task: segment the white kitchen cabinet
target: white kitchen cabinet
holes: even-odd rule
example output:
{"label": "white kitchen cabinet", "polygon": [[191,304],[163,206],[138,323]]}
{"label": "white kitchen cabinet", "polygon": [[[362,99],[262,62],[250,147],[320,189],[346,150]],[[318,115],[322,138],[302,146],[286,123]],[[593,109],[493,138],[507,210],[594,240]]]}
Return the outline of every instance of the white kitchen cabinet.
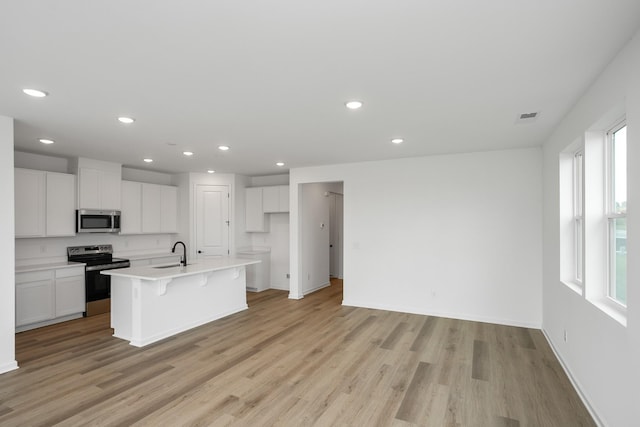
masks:
{"label": "white kitchen cabinet", "polygon": [[78,207],[81,209],[105,209],[120,210],[121,206],[121,175],[116,172],[84,167],[78,168]]}
{"label": "white kitchen cabinet", "polygon": [[177,188],[173,186],[151,184],[128,181],[122,181],[122,203],[121,234],[166,233],[177,233]]}
{"label": "white kitchen cabinet", "polygon": [[160,211],[161,215],[161,233],[177,233],[177,187],[169,186],[161,186],[161,207]]}
{"label": "white kitchen cabinet", "polygon": [[140,234],[142,231],[142,183],[129,181],[121,181],[121,193],[122,197],[121,204],[121,229],[120,234]]}
{"label": "white kitchen cabinet", "polygon": [[74,175],[60,173],[46,172],[46,236],[74,236],[75,234],[76,179]]}
{"label": "white kitchen cabinet", "polygon": [[61,317],[84,312],[86,308],[85,293],[85,267],[78,267],[76,268],[68,268],[55,270],[55,317]]}
{"label": "white kitchen cabinet", "polygon": [[85,269],[83,265],[75,267],[55,268],[21,273],[17,273],[15,277],[16,289],[16,328],[20,331],[81,317],[85,309]]}
{"label": "white kitchen cabinet", "polygon": [[45,201],[46,173],[42,171],[16,168],[14,177],[15,191],[15,237],[41,237],[45,236],[45,222],[46,206]]}
{"label": "white kitchen cabinet", "polygon": [[16,275],[16,326],[21,326],[51,319],[55,316],[54,295],[54,284],[53,277],[50,271],[41,272],[25,273],[20,275]]}
{"label": "white kitchen cabinet", "polygon": [[245,230],[248,232],[267,232],[269,223],[266,219],[263,208],[263,187],[255,187],[253,188],[246,188],[245,220]]}
{"label": "white kitchen cabinet", "polygon": [[263,191],[263,213],[276,213],[289,212],[289,185],[280,185],[276,186],[262,187]]}
{"label": "white kitchen cabinet", "polygon": [[142,184],[142,233],[161,233],[161,189],[159,185],[144,183],[146,184]]}
{"label": "white kitchen cabinet", "polygon": [[15,173],[15,238],[21,238],[26,237],[75,236],[75,175],[16,168]]}
{"label": "white kitchen cabinet", "polygon": [[238,251],[236,255],[240,258],[260,260],[260,263],[246,266],[246,289],[249,291],[260,292],[270,288],[270,249],[248,249]]}

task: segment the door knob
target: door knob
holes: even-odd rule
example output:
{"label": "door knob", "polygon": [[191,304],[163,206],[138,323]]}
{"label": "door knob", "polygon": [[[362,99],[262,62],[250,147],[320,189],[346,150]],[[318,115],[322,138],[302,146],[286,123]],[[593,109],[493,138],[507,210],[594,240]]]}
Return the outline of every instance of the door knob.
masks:
{"label": "door knob", "polygon": [[196,251],[200,254],[203,252],[200,250]]}

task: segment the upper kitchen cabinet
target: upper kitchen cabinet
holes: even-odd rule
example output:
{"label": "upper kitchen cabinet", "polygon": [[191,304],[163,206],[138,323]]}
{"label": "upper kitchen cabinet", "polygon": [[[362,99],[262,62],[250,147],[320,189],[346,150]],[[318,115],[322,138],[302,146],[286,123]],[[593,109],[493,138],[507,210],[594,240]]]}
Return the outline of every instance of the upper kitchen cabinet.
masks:
{"label": "upper kitchen cabinet", "polygon": [[245,232],[269,232],[269,222],[266,214],[273,213],[284,213],[289,212],[289,185],[278,185],[280,186],[256,187],[246,188],[245,223]]}
{"label": "upper kitchen cabinet", "polygon": [[76,202],[75,198],[76,190],[76,176],[69,174],[46,172],[46,232],[47,236],[71,236],[75,235],[75,210]]}
{"label": "upper kitchen cabinet", "polygon": [[14,181],[15,185],[15,233],[16,237],[41,237],[45,235],[45,226],[46,204],[45,196],[46,180],[46,172],[16,168]]}
{"label": "upper kitchen cabinet", "polygon": [[161,207],[160,211],[161,215],[161,232],[166,233],[177,233],[177,187],[171,186],[162,186],[161,188]]}
{"label": "upper kitchen cabinet", "polygon": [[122,181],[121,184],[121,234],[140,234],[142,231],[142,183],[130,181]]}
{"label": "upper kitchen cabinet", "polygon": [[36,237],[75,236],[75,175],[16,168],[15,173],[15,238]]}
{"label": "upper kitchen cabinet", "polygon": [[245,216],[245,230],[248,232],[265,232],[269,231],[268,223],[263,208],[263,187],[254,187],[252,188],[246,188],[245,197],[246,195]]}
{"label": "upper kitchen cabinet", "polygon": [[78,186],[78,209],[108,209],[121,210],[121,165],[113,163],[89,159],[77,158]]}
{"label": "upper kitchen cabinet", "polygon": [[276,186],[262,187],[263,191],[263,209],[264,213],[276,213],[289,212],[289,185],[280,185]]}
{"label": "upper kitchen cabinet", "polygon": [[121,234],[148,234],[177,233],[177,188],[172,186],[151,184],[128,181],[122,181],[122,205]]}

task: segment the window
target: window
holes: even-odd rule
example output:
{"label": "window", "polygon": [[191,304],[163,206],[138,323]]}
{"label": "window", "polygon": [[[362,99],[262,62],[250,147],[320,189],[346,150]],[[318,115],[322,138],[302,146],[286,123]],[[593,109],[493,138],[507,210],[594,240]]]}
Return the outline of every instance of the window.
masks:
{"label": "window", "polygon": [[576,284],[583,285],[584,275],[584,151],[581,149],[575,153],[573,160],[573,206],[574,238],[573,258],[574,274],[574,280]]}
{"label": "window", "polygon": [[608,225],[607,230],[608,240],[608,282],[607,291],[608,297],[626,307],[627,283],[627,246],[626,242],[627,232],[627,220],[626,216],[627,208],[627,128],[624,121],[611,128],[607,133],[607,219]]}
{"label": "window", "polygon": [[581,137],[560,153],[559,163],[560,205],[559,219],[560,235],[560,281],[579,294],[584,295],[586,249],[585,244],[585,223],[587,216],[585,212],[585,171],[586,167],[585,140]]}

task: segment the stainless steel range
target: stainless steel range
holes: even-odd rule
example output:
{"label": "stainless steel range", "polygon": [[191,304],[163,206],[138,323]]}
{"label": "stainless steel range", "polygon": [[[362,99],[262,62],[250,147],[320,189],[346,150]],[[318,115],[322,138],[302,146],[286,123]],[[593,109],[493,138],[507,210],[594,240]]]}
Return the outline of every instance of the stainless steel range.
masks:
{"label": "stainless steel range", "polygon": [[68,261],[81,262],[86,264],[85,271],[86,307],[85,316],[90,316],[103,313],[110,312],[110,276],[100,274],[101,271],[120,268],[125,268],[130,266],[129,260],[116,258],[112,257],[113,250],[112,245],[75,246],[67,248],[68,257]]}

